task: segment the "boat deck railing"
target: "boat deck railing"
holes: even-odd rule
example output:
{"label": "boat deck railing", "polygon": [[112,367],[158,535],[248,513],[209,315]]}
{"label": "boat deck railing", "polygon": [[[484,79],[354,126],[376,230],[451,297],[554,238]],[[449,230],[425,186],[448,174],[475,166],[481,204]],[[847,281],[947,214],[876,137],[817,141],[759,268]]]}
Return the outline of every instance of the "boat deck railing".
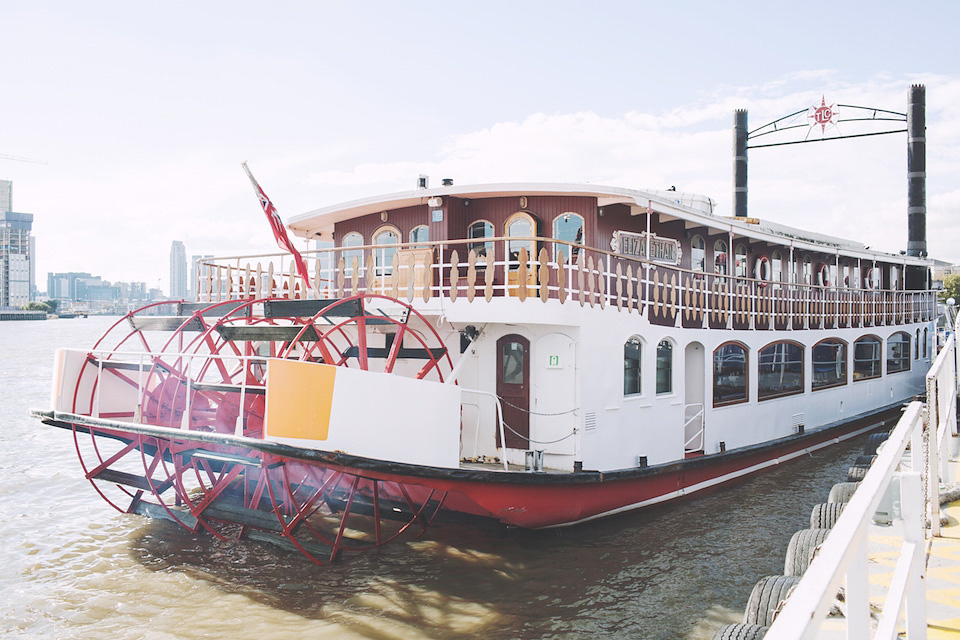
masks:
{"label": "boat deck railing", "polygon": [[[926,586],[926,544],[928,539],[940,535],[940,485],[956,479],[948,477],[948,449],[957,439],[957,351],[954,331],[926,376],[927,402],[911,402],[896,426],[810,565],[764,637],[768,640],[820,638],[823,625],[840,588],[845,586],[846,638],[901,638],[901,617],[905,614],[905,630],[908,640],[927,637]],[[899,480],[899,494],[892,497],[899,505],[902,540],[893,575],[874,630],[872,630],[868,562],[868,531],[875,514],[887,495],[895,478]]]}
{"label": "boat deck railing", "polygon": [[[438,298],[482,303],[498,298],[512,298],[529,303],[553,301],[585,307],[614,307],[623,313],[639,313],[655,324],[696,328],[774,329],[779,330],[884,326],[932,320],[936,313],[936,292],[846,287],[837,283],[813,284],[762,280],[739,274],[706,273],[546,238],[501,237],[413,244],[409,243],[329,248],[304,253],[312,280],[305,283],[284,253],[204,259],[198,266],[197,297],[200,302],[269,297],[308,298],[337,298],[364,293],[383,294],[406,300],[429,302]],[[862,273],[873,263],[864,262]]]}

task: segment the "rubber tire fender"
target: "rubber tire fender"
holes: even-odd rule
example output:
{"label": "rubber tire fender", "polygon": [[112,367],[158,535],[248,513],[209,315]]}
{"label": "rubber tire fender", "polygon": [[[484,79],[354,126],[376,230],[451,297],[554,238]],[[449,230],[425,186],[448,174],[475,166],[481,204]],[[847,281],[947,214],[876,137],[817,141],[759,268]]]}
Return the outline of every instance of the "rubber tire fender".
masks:
{"label": "rubber tire fender", "polygon": [[799,582],[800,578],[796,576],[767,576],[760,579],[755,585],[751,593],[745,610],[744,619],[744,624],[753,624],[763,626],[768,626],[772,623],[778,609],[787,598],[792,587]]}
{"label": "rubber tire fender", "polygon": [[815,529],[819,528],[830,529],[834,526],[845,506],[846,502],[830,502],[826,503],[821,503],[814,506],[811,512],[810,519],[810,528]]}
{"label": "rubber tire fender", "polygon": [[784,576],[802,576],[811,562],[813,554],[817,547],[825,541],[831,529],[803,529],[795,533],[791,538],[786,552],[784,568]]}
{"label": "rubber tire fender", "polygon": [[888,439],[890,434],[887,432],[877,432],[869,435],[867,440],[864,445],[863,452],[866,455],[875,455],[880,444]]}
{"label": "rubber tire fender", "polygon": [[859,482],[844,482],[835,484],[831,489],[828,499],[828,503],[844,503],[849,501],[857,487],[859,486]]}
{"label": "rubber tire fender", "polygon": [[712,640],[762,640],[769,628],[753,624],[746,624],[738,623],[725,625],[719,628],[715,633]]}

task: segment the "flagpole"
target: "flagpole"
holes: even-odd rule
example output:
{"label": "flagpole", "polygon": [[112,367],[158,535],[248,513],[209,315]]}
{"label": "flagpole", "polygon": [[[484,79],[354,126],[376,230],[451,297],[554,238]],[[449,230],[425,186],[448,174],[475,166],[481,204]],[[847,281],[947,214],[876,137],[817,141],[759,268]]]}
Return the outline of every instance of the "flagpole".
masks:
{"label": "flagpole", "polygon": [[[279,247],[286,250],[291,254],[298,273],[305,285],[319,298],[321,293],[310,277],[306,262],[289,237],[272,201],[268,198],[254,177],[248,166],[246,160],[240,164],[250,180],[255,193],[259,200],[273,232],[276,241]],[[289,291],[291,296],[295,292]]]}

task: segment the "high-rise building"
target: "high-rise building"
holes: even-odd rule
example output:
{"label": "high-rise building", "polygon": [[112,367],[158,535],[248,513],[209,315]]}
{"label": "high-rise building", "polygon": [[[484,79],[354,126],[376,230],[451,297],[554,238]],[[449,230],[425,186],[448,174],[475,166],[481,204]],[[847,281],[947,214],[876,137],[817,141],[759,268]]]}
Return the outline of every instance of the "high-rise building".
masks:
{"label": "high-rise building", "polygon": [[183,299],[187,298],[187,270],[186,253],[184,245],[181,241],[173,241],[170,253],[170,299]]}
{"label": "high-rise building", "polygon": [[31,235],[33,214],[12,212],[12,185],[10,181],[0,180],[0,308],[17,308],[30,302],[33,282],[32,271],[32,257],[33,241]]}

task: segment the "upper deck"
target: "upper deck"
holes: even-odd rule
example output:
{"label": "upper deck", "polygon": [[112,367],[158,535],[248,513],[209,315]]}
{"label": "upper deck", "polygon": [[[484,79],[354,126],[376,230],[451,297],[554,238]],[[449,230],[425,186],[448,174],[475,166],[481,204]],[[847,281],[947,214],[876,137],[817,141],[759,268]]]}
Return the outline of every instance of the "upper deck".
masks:
{"label": "upper deck", "polygon": [[440,300],[490,303],[501,299],[538,300],[640,313],[654,323],[687,327],[785,330],[887,325],[928,320],[935,315],[935,294],[924,290],[906,290],[910,270],[926,281],[927,260],[873,251],[856,242],[749,219],[725,218],[712,214],[713,202],[704,196],[570,184],[503,184],[476,186],[445,186],[359,200],[316,210],[294,217],[288,227],[298,235],[334,244],[331,248],[303,252],[311,266],[311,284],[289,274],[281,254],[215,259],[197,286],[200,300],[276,295],[286,297],[339,297],[368,291],[428,304]]}

